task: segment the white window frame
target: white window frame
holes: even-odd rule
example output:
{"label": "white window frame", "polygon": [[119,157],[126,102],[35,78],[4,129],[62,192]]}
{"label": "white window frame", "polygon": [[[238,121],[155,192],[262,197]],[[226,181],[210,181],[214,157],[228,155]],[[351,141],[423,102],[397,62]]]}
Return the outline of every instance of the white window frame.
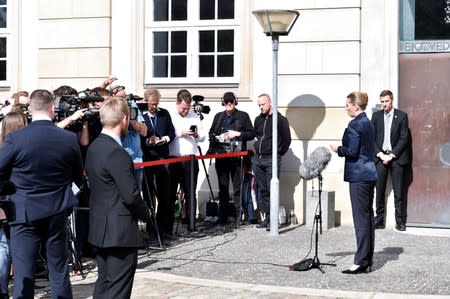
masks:
{"label": "white window frame", "polygon": [[6,80],[0,80],[0,88],[9,88],[10,86],[11,69],[12,51],[12,40],[11,36],[12,20],[12,8],[11,10],[13,0],[8,0],[6,5],[0,7],[6,7],[7,13],[6,28],[0,28],[0,38],[6,38],[6,58],[0,58],[2,60],[6,60]]}
{"label": "white window frame", "polygon": [[[188,21],[165,21],[153,22],[153,0],[146,0],[145,18],[144,41],[145,52],[144,57],[145,61],[144,72],[145,85],[166,85],[176,85],[180,84],[191,85],[200,85],[204,84],[211,85],[238,84],[240,77],[240,41],[241,34],[239,24],[239,0],[235,0],[235,18],[224,20],[199,20],[199,9],[200,1],[196,0],[188,0]],[[204,30],[234,30],[234,66],[234,77],[198,77],[198,62],[199,58],[198,39],[199,31]],[[187,31],[187,62],[186,77],[170,77],[170,70],[167,78],[153,77],[153,31],[165,32],[169,32],[169,41],[171,31]],[[216,60],[218,55],[223,53],[215,51],[214,54]],[[169,58],[170,60],[170,53],[168,53]]]}

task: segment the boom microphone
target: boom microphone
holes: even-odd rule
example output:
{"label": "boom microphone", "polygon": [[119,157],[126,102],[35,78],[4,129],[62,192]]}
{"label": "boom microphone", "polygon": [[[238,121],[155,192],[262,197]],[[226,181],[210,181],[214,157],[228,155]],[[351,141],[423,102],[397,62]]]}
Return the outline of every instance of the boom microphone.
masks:
{"label": "boom microphone", "polygon": [[10,181],[0,181],[0,195],[10,195],[15,193],[16,191],[16,189],[15,184]]}
{"label": "boom microphone", "polygon": [[323,170],[324,170],[328,163],[331,159],[331,152],[325,147],[319,147],[314,150],[302,164],[301,164],[299,169],[300,177],[305,180],[309,180],[319,176]]}

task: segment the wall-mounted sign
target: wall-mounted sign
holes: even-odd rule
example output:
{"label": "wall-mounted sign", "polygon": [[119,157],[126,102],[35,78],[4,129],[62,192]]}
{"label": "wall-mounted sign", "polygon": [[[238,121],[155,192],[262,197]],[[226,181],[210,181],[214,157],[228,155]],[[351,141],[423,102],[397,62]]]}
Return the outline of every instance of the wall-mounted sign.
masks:
{"label": "wall-mounted sign", "polygon": [[450,52],[450,40],[417,40],[413,41],[400,41],[399,48],[399,53],[419,53],[442,52]]}

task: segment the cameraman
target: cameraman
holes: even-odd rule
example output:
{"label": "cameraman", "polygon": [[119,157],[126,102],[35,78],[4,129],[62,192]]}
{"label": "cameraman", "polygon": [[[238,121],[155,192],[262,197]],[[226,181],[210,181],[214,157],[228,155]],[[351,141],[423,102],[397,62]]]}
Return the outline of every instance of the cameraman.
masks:
{"label": "cameraman", "polygon": [[[129,99],[128,102],[129,109],[136,111],[134,119],[129,119],[128,131],[125,137],[122,138],[122,144],[124,148],[128,153],[131,157],[134,163],[138,163],[143,162],[143,152],[141,146],[141,136],[145,136],[147,133],[147,127],[142,116],[137,107],[138,107],[134,99]],[[126,97],[126,92],[124,86],[116,86],[111,88],[110,92],[112,96],[124,98]],[[142,190],[143,168],[135,168],[134,171],[138,187],[140,191]]]}
{"label": "cameraman", "polygon": [[[235,150],[231,145],[237,142],[240,143],[242,151],[246,149],[246,142],[255,138],[256,134],[248,114],[243,111],[236,110],[237,99],[234,93],[230,92],[226,92],[222,98],[222,104],[225,108],[225,110],[216,114],[213,121],[209,134],[210,144],[209,153],[224,153]],[[217,174],[219,186],[219,223],[223,224],[227,224],[227,216],[235,217],[235,226],[240,226],[241,214],[242,210],[241,205],[241,183],[243,179],[242,157],[225,158],[215,159],[215,166]],[[232,195],[234,206],[229,207],[232,212],[229,212],[228,208],[230,200],[229,189],[229,185],[230,177],[233,185],[233,195]]]}
{"label": "cameraman", "polygon": [[[77,134],[80,145],[85,146],[88,144],[88,139],[85,137],[88,136],[87,129],[84,125],[79,125],[77,126],[73,125],[76,121],[81,120],[84,115],[84,112],[88,109],[85,108],[78,110],[71,115],[58,122],[56,125],[61,128],[70,130]],[[78,97],[78,91],[71,87],[66,85],[62,85],[53,91],[54,98],[71,97]]]}

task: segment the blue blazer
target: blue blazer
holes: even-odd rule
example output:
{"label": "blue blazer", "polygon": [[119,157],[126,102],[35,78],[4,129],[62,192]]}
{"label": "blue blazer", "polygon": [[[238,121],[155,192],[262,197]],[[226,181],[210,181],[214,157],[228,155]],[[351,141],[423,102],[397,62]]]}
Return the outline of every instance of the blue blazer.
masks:
{"label": "blue blazer", "polygon": [[37,120],[24,128],[8,135],[3,146],[0,150],[0,180],[11,180],[16,186],[17,192],[9,197],[15,203],[16,215],[16,220],[10,224],[19,224],[34,221],[58,214],[78,204],[78,200],[71,189],[73,181],[80,187],[82,183],[82,160],[78,140],[75,134],[58,127],[50,121],[44,120]]}
{"label": "blue blazer", "polygon": [[349,122],[348,126],[345,131],[342,140],[342,146],[339,146],[337,152],[340,157],[345,157],[344,181],[353,182],[375,181],[378,179],[374,159],[374,146],[375,138],[373,125],[367,117],[364,111]]}

